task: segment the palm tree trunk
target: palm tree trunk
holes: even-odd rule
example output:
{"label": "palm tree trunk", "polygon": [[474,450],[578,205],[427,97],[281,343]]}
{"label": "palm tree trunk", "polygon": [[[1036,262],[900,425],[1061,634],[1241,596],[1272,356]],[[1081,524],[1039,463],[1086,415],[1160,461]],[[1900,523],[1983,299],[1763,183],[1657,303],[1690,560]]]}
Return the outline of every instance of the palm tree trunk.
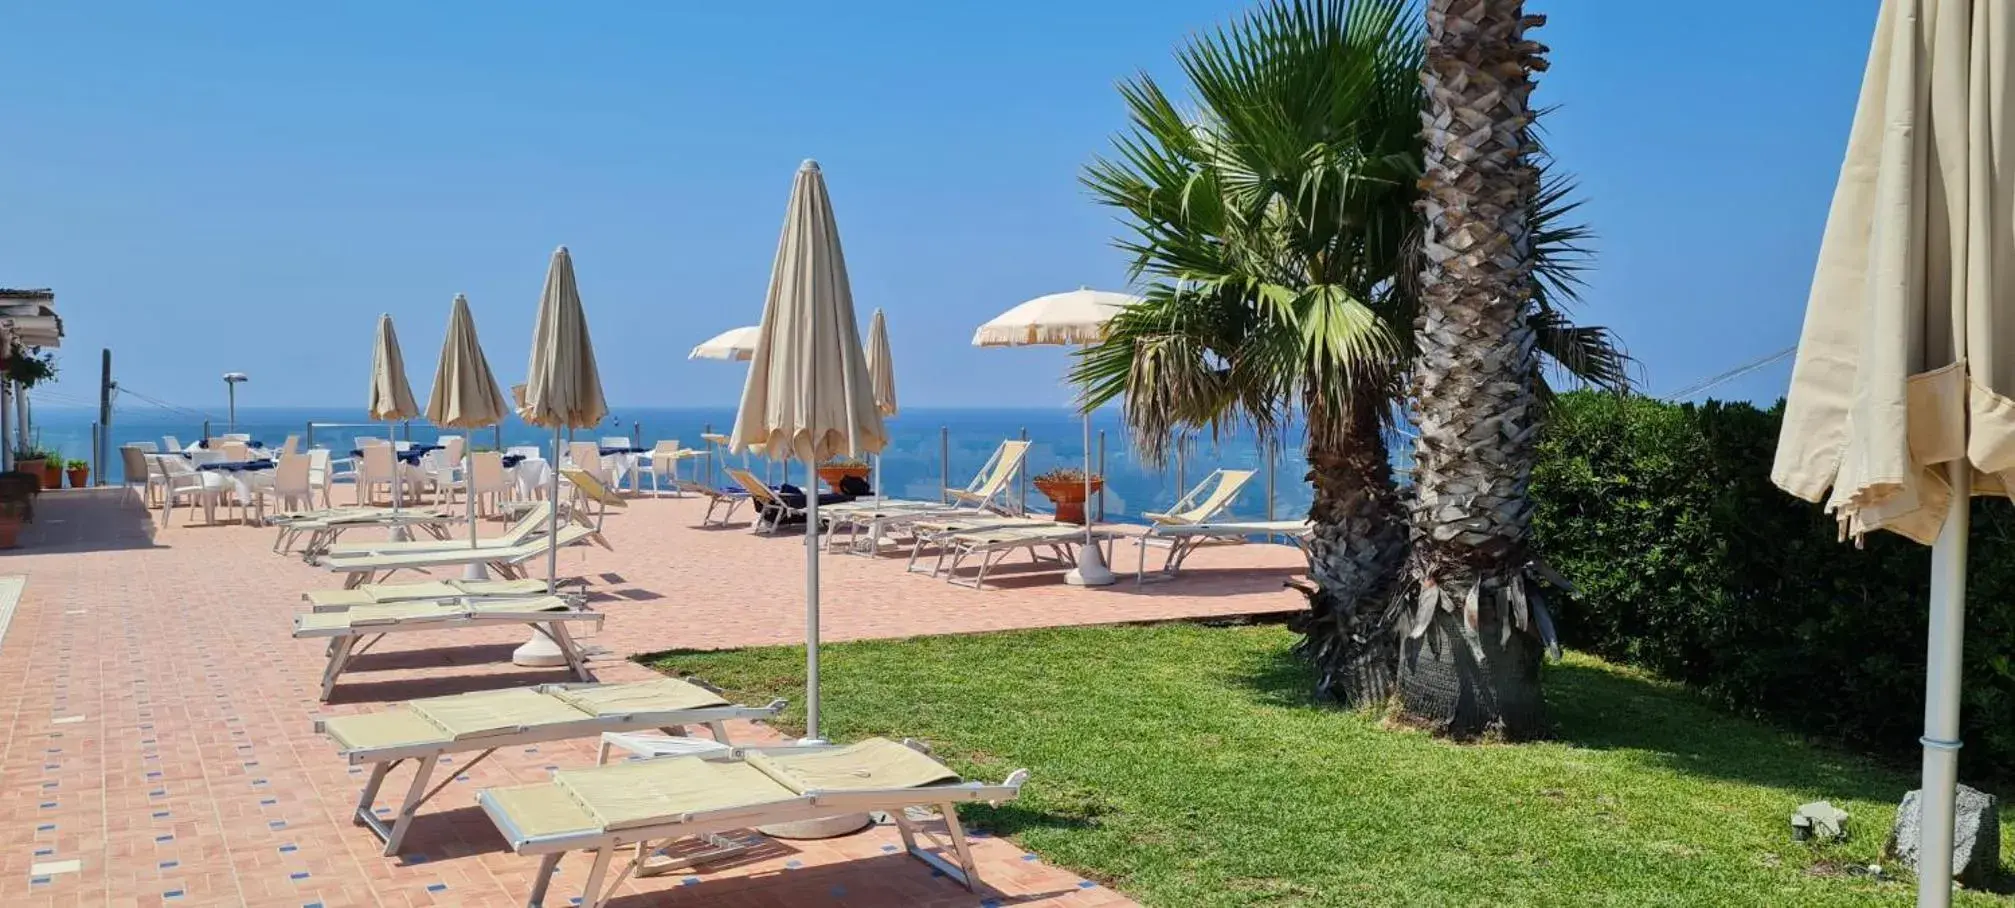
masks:
{"label": "palm tree trunk", "polygon": [[1490,733],[1519,738],[1538,734],[1544,726],[1539,676],[1539,629],[1546,621],[1527,576],[1531,504],[1528,491],[1538,419],[1536,337],[1522,314],[1532,288],[1531,215],[1540,184],[1528,135],[1533,72],[1544,70],[1543,46],[1525,39],[1524,32],[1545,19],[1523,15],[1523,0],[1429,0],[1424,196],[1427,256],[1412,395],[1420,432],[1416,453],[1416,498],[1411,511],[1412,548],[1401,602],[1405,609],[1398,683],[1402,709],[1410,718],[1459,737]]}
{"label": "palm tree trunk", "polygon": [[1313,586],[1296,585],[1309,599],[1310,610],[1295,617],[1290,626],[1303,636],[1296,651],[1314,665],[1316,696],[1354,707],[1384,702],[1391,694],[1398,654],[1387,613],[1393,583],[1403,562],[1405,534],[1379,412],[1386,406],[1382,397],[1353,406],[1345,431],[1336,434],[1311,425],[1307,477],[1315,492],[1309,515],[1315,529],[1308,549]]}

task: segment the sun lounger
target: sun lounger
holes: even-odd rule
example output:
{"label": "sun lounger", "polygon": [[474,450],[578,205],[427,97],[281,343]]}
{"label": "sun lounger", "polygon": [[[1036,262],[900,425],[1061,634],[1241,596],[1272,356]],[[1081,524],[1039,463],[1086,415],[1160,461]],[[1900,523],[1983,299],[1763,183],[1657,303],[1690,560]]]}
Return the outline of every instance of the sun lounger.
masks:
{"label": "sun lounger", "polygon": [[1147,581],[1146,561],[1148,548],[1158,542],[1168,546],[1168,555],[1158,574],[1165,579],[1171,579],[1177,575],[1183,562],[1196,548],[1214,541],[1243,541],[1248,537],[1257,535],[1282,536],[1304,549],[1312,531],[1312,525],[1306,520],[1287,520],[1185,524],[1158,524],[1152,527],[1138,540],[1140,559],[1137,577],[1137,586]]}
{"label": "sun lounger", "polygon": [[[1019,769],[999,785],[965,782],[920,746],[874,738],[846,747],[810,745],[736,749],[724,755],[672,757],[588,768],[558,770],[550,783],[480,790],[477,801],[517,854],[541,856],[527,906],[541,907],[563,854],[580,849],[595,853],[577,904],[583,908],[602,908],[616,889],[645,862],[651,843],[856,812],[883,811],[895,823],[909,853],[972,891],[978,888],[976,866],[955,809],[957,803],[1007,801],[1017,797],[1029,774]],[[911,807],[935,807],[947,826],[946,857],[918,845],[918,825],[906,812]],[[611,866],[618,851],[635,846],[636,857],[611,879]]]}
{"label": "sun lounger", "polygon": [[[1052,553],[1050,560],[1059,565],[1075,564],[1075,545],[1085,540],[1087,533],[1083,526],[1046,521],[1040,526],[1004,526],[946,533],[937,539],[940,548],[937,563],[931,572],[934,577],[942,572],[948,582],[983,590],[988,573],[1015,550],[1026,549],[1035,563],[1043,562],[1042,551],[1046,549]],[[969,581],[960,578],[959,572],[965,560],[978,555],[980,560],[977,572]],[[1106,559],[1109,564],[1111,532],[1094,529],[1090,534],[1094,541],[1107,543]]]}
{"label": "sun lounger", "polygon": [[547,594],[547,582],[536,579],[499,580],[471,580],[447,579],[395,584],[364,584],[353,589],[329,589],[310,591],[302,595],[314,611],[341,611],[358,606],[424,600],[456,600],[534,598]]}
{"label": "sun lounger", "polygon": [[[610,507],[627,508],[628,502],[605,485],[592,473],[578,467],[565,467],[558,472],[573,490],[574,500],[582,505],[591,504],[599,506],[592,526],[599,532]],[[585,512],[588,508],[582,507],[580,511]]]}
{"label": "sun lounger", "polygon": [[966,489],[944,489],[948,503],[976,510],[990,510],[1006,513],[1019,512],[1019,507],[1009,507],[1005,497],[1013,479],[1022,469],[1029,446],[1026,440],[1004,440]]}
{"label": "sun lounger", "polygon": [[[542,535],[508,548],[456,547],[424,552],[327,556],[319,562],[321,566],[347,574],[344,589],[353,589],[376,578],[378,582],[398,571],[437,568],[464,567],[471,564],[483,564],[503,575],[507,579],[517,579],[523,576],[520,566],[546,554],[550,541]],[[557,545],[565,547],[587,541],[606,543],[594,529],[568,524],[560,528]]]}
{"label": "sun lounger", "polygon": [[[878,553],[887,530],[923,519],[969,516],[975,513],[970,509],[930,501],[916,500],[863,498],[850,502],[821,507],[820,514],[825,530],[830,536],[829,550],[839,550],[843,542],[841,530],[845,530],[844,542],[848,551],[858,554],[873,555]],[[864,533],[867,538],[864,545],[861,538]]]}
{"label": "sun lounger", "polygon": [[[710,744],[721,752],[728,749],[727,719],[771,719],[786,703],[779,699],[762,708],[732,705],[714,689],[684,680],[666,678],[629,684],[554,685],[463,694],[407,701],[382,712],[317,719],[314,730],[330,737],[349,766],[371,766],[371,772],[357,805],[354,818],[384,840],[386,856],[397,854],[416,811],[448,783],[428,789],[429,781],[443,756],[475,752],[475,757],[455,768],[462,773],[499,749],[641,729],[658,729],[673,733],[688,725],[706,725],[715,741],[690,740],[696,746]],[[389,825],[374,813],[375,800],[390,771],[409,759],[417,765],[406,796]]]}
{"label": "sun lounger", "polygon": [[[775,532],[785,521],[806,516],[806,509],[803,504],[793,505],[778,491],[769,487],[748,471],[736,468],[727,468],[726,473],[746,491],[758,513],[751,530],[757,533]],[[829,493],[819,496],[820,507],[853,501],[848,497]]]}
{"label": "sun lounger", "polygon": [[1255,475],[1254,471],[1218,469],[1203,479],[1180,499],[1168,512],[1144,512],[1142,516],[1147,518],[1156,525],[1191,525],[1209,522],[1227,508],[1250,479]]}
{"label": "sun lounger", "polygon": [[436,539],[407,541],[393,540],[376,540],[372,542],[332,544],[326,547],[322,554],[328,556],[371,554],[390,554],[437,551],[455,548],[478,548],[503,549],[522,544],[545,530],[551,513],[551,505],[547,502],[540,502],[516,518],[506,530],[497,536],[477,539],[474,543],[467,539]]}
{"label": "sun lounger", "polygon": [[296,615],[293,637],[330,639],[320,698],[328,700],[341,673],[353,658],[367,651],[387,634],[435,631],[502,625],[527,624],[556,643],[575,676],[583,681],[592,680],[583,657],[566,626],[581,621],[600,627],[603,615],[579,607],[561,597],[550,596],[533,599],[496,602],[419,601],[358,606],[339,612],[312,612]]}
{"label": "sun lounger", "polygon": [[275,552],[287,552],[296,540],[306,535],[308,540],[302,547],[302,556],[311,559],[324,553],[348,530],[364,528],[395,528],[420,529],[442,540],[449,539],[448,526],[464,516],[445,509],[421,508],[395,510],[388,508],[356,507],[276,515],[268,520],[278,526],[278,535],[274,547]]}
{"label": "sun lounger", "polygon": [[[722,490],[699,482],[683,480],[674,480],[674,487],[681,492],[690,492],[708,499],[708,507],[700,526],[724,526],[741,505],[751,500],[751,496],[743,490]],[[716,517],[716,510],[721,511]]]}
{"label": "sun lounger", "polygon": [[924,549],[935,545],[942,551],[943,545],[953,534],[1005,528],[1044,528],[1058,526],[1053,519],[1010,516],[962,511],[956,514],[922,514],[911,517],[899,515],[890,520],[890,524],[906,528],[912,535],[912,547],[907,569],[914,572]]}

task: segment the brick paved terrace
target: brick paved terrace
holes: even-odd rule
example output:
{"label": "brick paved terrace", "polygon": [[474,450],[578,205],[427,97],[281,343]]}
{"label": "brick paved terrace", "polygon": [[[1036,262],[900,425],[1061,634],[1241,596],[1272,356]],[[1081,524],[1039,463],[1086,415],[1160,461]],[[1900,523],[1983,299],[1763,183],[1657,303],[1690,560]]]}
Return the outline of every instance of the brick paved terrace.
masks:
{"label": "brick paved terrace", "polygon": [[[303,591],[339,584],[337,576],[271,550],[272,530],[235,525],[166,527],[123,490],[45,493],[20,549],[0,555],[0,578],[26,579],[0,645],[0,721],[6,725],[0,808],[0,905],[502,906],[523,904],[537,859],[512,855],[473,801],[478,788],[545,780],[554,767],[592,764],[593,739],[505,750],[459,777],[419,815],[401,858],[382,858],[379,842],[348,818],[363,780],[310,725],[314,716],[380,709],[389,700],[564,680],[562,672],[512,667],[508,654],[528,633],[523,627],[396,635],[357,661],[328,705],[317,701],[323,644],[288,636]],[[650,678],[629,656],[646,651],[788,643],[803,639],[803,544],[800,536],[756,537],[741,527],[699,529],[699,501],[642,499],[607,518],[611,550],[580,547],[562,553],[561,573],[586,577],[606,625],[587,639],[600,681]],[[901,559],[829,556],[823,560],[824,635],[835,640],[1273,613],[1297,608],[1302,598],[1282,585],[1304,564],[1293,548],[1258,544],[1206,548],[1190,559],[1182,579],[1134,588],[1132,544],[1117,547],[1121,585],[1094,591],[1065,586],[1055,568],[1009,564],[991,590],[972,590],[904,571]],[[975,843],[983,886],[973,895],[903,854],[894,828],[887,825],[826,842],[775,842],[733,865],[627,883],[615,905],[803,906],[1131,905],[1131,901],[984,834]],[[547,904],[569,905],[590,863],[578,853],[563,861]],[[737,722],[736,741],[774,740],[771,729]],[[380,805],[404,792],[404,768],[393,773]],[[15,584],[0,582],[0,604]]]}

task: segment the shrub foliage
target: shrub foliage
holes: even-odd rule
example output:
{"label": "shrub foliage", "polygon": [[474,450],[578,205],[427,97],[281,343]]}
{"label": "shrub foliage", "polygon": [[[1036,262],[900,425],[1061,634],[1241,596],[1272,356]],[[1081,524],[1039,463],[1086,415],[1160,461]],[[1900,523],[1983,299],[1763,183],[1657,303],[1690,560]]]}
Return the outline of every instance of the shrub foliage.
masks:
{"label": "shrub foliage", "polygon": [[[1840,540],[1832,516],[1775,488],[1768,479],[1782,410],[1737,403],[1678,405],[1592,392],[1563,395],[1549,420],[1534,481],[1537,544],[1542,555],[1578,588],[1555,607],[1561,635],[1567,643],[1686,682],[1724,705],[1875,752],[1903,755],[1915,750],[1923,715],[1928,549],[1887,534],[1868,537],[1863,548]],[[2015,766],[2015,514],[2005,500],[1979,500],[1974,505],[1964,681],[1962,770],[1970,777],[2001,776]]]}

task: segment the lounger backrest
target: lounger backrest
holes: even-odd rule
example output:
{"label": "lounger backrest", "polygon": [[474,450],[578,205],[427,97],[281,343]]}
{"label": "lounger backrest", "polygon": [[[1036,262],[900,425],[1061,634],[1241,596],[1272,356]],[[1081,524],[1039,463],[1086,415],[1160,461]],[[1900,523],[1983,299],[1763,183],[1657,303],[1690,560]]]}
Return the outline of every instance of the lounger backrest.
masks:
{"label": "lounger backrest", "polygon": [[617,506],[627,506],[627,501],[610,491],[596,476],[584,469],[577,467],[567,467],[560,471],[561,475],[589,499],[599,504]]}
{"label": "lounger backrest", "polygon": [[541,501],[525,512],[505,533],[499,536],[496,544],[506,546],[516,546],[526,541],[544,529],[548,525],[551,514],[551,504],[545,501]]}
{"label": "lounger backrest", "polygon": [[1168,522],[1199,523],[1207,521],[1228,507],[1252,476],[1254,471],[1221,469],[1208,476],[1179,501],[1167,516]]}
{"label": "lounger backrest", "polygon": [[781,506],[782,501],[766,484],[745,469],[729,467],[725,471],[733,479],[759,504],[766,506]]}
{"label": "lounger backrest", "polygon": [[654,465],[658,457],[667,456],[676,456],[681,450],[678,440],[674,439],[657,441],[650,452]]}
{"label": "lounger backrest", "polygon": [[997,449],[966,490],[969,495],[984,500],[990,500],[1001,493],[1021,467],[1030,443],[1023,440],[1005,440]]}

